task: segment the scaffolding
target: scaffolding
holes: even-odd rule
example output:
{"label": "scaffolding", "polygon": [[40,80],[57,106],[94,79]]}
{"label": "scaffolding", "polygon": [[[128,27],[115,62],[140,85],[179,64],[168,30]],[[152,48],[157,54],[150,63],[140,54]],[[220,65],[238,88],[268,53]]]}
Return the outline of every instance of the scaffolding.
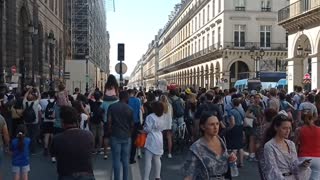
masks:
{"label": "scaffolding", "polygon": [[71,39],[72,59],[85,59],[86,56],[89,56],[89,60],[97,67],[98,67],[105,72],[108,72],[109,68],[109,58],[108,60],[109,54],[108,46],[109,44],[109,37],[107,33],[106,12],[107,0],[71,0]]}
{"label": "scaffolding", "polygon": [[88,41],[89,37],[89,5],[88,0],[71,0],[71,39],[72,57],[75,59],[84,59],[85,56],[89,54],[89,45]]}

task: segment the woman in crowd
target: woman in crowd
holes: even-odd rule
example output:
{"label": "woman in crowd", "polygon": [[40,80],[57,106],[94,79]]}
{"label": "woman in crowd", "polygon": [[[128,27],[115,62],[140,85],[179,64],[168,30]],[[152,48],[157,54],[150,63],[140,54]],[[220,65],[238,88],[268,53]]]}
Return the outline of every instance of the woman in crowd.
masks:
{"label": "woman in crowd", "polygon": [[[101,107],[104,111],[103,128],[103,136],[104,154],[104,158],[105,160],[108,159],[107,150],[108,150],[109,142],[108,133],[109,135],[108,128],[108,114],[108,110],[111,105],[119,101],[118,95],[119,91],[119,86],[117,81],[114,76],[110,74],[105,85],[104,95],[102,105],[101,103]],[[114,91],[114,92],[111,91],[115,90]]]}
{"label": "woman in crowd", "polygon": [[163,117],[164,110],[164,106],[162,102],[157,101],[152,103],[152,111],[154,112],[147,116],[144,127],[144,131],[147,133],[147,137],[145,147],[145,167],[144,180],[149,180],[150,173],[152,165],[151,166],[152,160],[154,160],[155,172],[155,178],[156,180],[160,180],[161,166],[161,159],[160,159],[163,153],[163,140],[162,131],[165,129],[164,124],[164,115]]}
{"label": "woman in crowd", "polygon": [[82,103],[79,101],[74,101],[73,106],[77,111],[79,115],[79,121],[80,119],[79,125],[80,129],[87,130],[89,131],[89,124],[88,119],[89,121],[89,117],[86,113]]}
{"label": "woman in crowd", "polygon": [[58,87],[59,92],[57,94],[56,99],[55,114],[56,119],[54,125],[54,134],[60,133],[64,131],[63,127],[62,129],[62,124],[60,116],[60,107],[63,106],[71,106],[71,102],[70,102],[68,97],[68,93],[65,89],[65,86],[62,82]]}
{"label": "woman in crowd", "polygon": [[16,138],[13,139],[11,144],[12,160],[12,171],[14,174],[14,180],[28,180],[28,172],[30,171],[29,152],[29,147],[31,142],[30,138],[25,137],[25,132],[23,128],[19,129],[18,130],[18,134],[17,132]]}
{"label": "woman in crowd", "polygon": [[114,101],[118,99],[119,93],[119,86],[117,81],[114,75],[110,74],[108,77],[107,81],[105,85],[105,90],[104,92],[105,96],[105,100],[110,101]]}
{"label": "woman in crowd", "polygon": [[[245,127],[245,130],[248,141],[249,140],[248,145],[249,143],[249,156],[248,160],[251,161],[256,161],[255,153],[256,151],[256,137],[257,127],[262,123],[263,119],[263,109],[261,105],[261,96],[258,94],[256,94],[251,96],[252,103],[248,108],[247,112],[246,113],[246,117],[249,118],[253,119],[253,126],[251,127],[249,126]],[[253,100],[252,98],[253,96]]]}
{"label": "woman in crowd", "polygon": [[223,140],[218,135],[219,131],[219,127],[220,123],[217,117],[214,116],[207,112],[204,112],[201,117],[199,125],[202,133],[202,137],[193,144],[190,148],[190,152],[185,163],[183,167],[184,177],[185,180],[208,180],[206,179],[215,180],[224,180],[225,175],[228,171],[228,163],[232,163],[237,160],[236,156],[232,153],[231,155],[228,154],[226,146]]}
{"label": "woman in crowd", "polygon": [[195,134],[194,121],[195,117],[194,116],[196,111],[197,103],[196,94],[192,93],[191,89],[187,88],[185,92],[186,92],[187,98],[185,105],[185,122],[187,122],[187,126],[189,133],[190,131],[191,137],[191,141],[194,142]]}
{"label": "woman in crowd", "polygon": [[288,140],[292,126],[292,120],[282,114],[278,114],[273,120],[271,125],[266,131],[266,135],[264,148],[265,170],[266,180],[305,180],[309,179],[310,175],[310,169],[308,168],[310,165],[310,160],[306,160],[301,163],[298,160],[295,144],[292,141]]}
{"label": "woman in crowd", "polygon": [[312,159],[311,163],[311,167],[312,173],[310,179],[311,180],[319,180],[320,178],[320,140],[319,142],[320,136],[320,127],[318,127],[314,124],[314,120],[312,114],[308,112],[309,113],[303,113],[302,116],[302,120],[304,121],[304,125],[296,130],[296,134],[295,136],[296,140],[296,144],[298,152],[298,156],[300,161],[303,161],[308,159]]}
{"label": "woman in crowd", "polygon": [[236,98],[232,100],[234,109],[231,109],[230,113],[229,128],[230,128],[227,132],[226,138],[227,140],[227,148],[235,153],[239,152],[238,153],[239,157],[239,162],[238,166],[243,168],[243,161],[244,155],[243,146],[243,122],[245,117],[245,113],[241,106],[240,101],[242,101],[238,98]]}
{"label": "woman in crowd", "polygon": [[163,95],[161,95],[159,99],[160,99],[160,102],[162,102],[164,106],[164,112],[163,116],[164,120],[164,130],[167,139],[168,145],[168,158],[172,158],[172,142],[173,138],[172,129],[172,107],[168,100],[167,96]]}

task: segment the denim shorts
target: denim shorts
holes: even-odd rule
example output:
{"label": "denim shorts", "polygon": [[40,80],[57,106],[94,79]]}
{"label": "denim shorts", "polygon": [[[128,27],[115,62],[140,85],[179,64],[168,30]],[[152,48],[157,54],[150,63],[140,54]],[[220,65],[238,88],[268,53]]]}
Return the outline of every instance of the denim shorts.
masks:
{"label": "denim shorts", "polygon": [[25,165],[27,166],[12,166],[12,172],[15,173],[25,173],[30,171],[30,165]]}

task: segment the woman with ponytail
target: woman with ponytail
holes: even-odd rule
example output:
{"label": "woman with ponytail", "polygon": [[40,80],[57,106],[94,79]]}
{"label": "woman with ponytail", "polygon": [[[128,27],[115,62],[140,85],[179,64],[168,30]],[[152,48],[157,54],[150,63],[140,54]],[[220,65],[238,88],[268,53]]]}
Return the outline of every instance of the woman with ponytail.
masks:
{"label": "woman with ponytail", "polygon": [[14,174],[14,180],[28,180],[28,172],[30,171],[29,158],[30,138],[26,137],[25,136],[25,130],[21,128],[22,129],[18,129],[16,138],[13,139],[11,144],[12,158],[12,170]]}

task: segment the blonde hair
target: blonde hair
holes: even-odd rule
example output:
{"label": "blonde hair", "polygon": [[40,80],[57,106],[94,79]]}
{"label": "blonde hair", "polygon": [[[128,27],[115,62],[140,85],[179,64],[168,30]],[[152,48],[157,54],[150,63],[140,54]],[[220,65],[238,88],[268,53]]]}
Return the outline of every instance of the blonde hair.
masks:
{"label": "blonde hair", "polygon": [[169,102],[167,96],[163,95],[161,95],[159,99],[159,101],[163,103],[164,107],[164,113],[167,113],[169,110]]}

